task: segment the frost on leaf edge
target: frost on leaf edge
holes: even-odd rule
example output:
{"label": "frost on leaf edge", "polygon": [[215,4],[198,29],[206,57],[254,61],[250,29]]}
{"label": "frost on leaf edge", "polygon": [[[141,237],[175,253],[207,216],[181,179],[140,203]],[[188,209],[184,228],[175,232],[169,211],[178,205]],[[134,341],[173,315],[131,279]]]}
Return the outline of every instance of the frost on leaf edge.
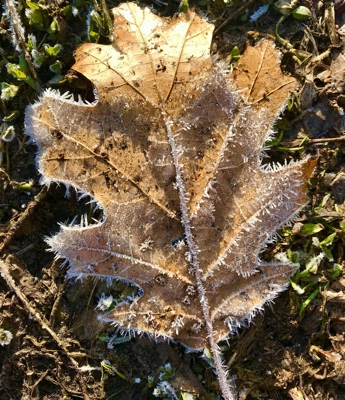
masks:
{"label": "frost on leaf edge", "polygon": [[[51,183],[62,184],[66,187],[66,194],[67,198],[72,187],[76,192],[79,200],[87,196],[91,198],[90,203],[94,202],[102,210],[103,214],[102,218],[94,224],[88,225],[82,216],[80,224],[74,224],[73,221],[68,225],[60,223],[61,229],[79,231],[100,226],[105,222],[107,216],[105,207],[94,196],[77,186],[68,181],[61,179],[57,180],[46,177],[39,165],[39,156],[41,152],[40,144],[35,140],[33,132],[33,122],[35,111],[43,102],[46,97],[58,100],[65,103],[85,107],[93,107],[97,105],[98,101],[97,89],[94,87],[95,100],[91,103],[83,101],[79,96],[78,101],[75,101],[72,94],[68,92],[62,94],[58,91],[53,89],[46,89],[37,102],[27,107],[25,114],[25,132],[30,138],[29,143],[34,143],[38,149],[36,153],[36,167],[41,176],[40,180],[40,184],[45,185],[49,188]],[[258,305],[241,318],[237,319],[229,316],[224,322],[228,327],[229,333],[221,340],[225,340],[231,335],[236,333],[240,327],[248,327],[257,313],[263,311],[265,304],[271,304],[278,295],[288,287],[289,280],[284,285],[280,285],[276,290],[272,289],[269,296]],[[301,160],[292,160],[283,164],[277,163],[272,163],[262,164],[262,160],[266,156],[265,151],[271,148],[264,144],[275,135],[274,129],[270,128],[262,142],[261,150],[257,157],[258,169],[265,173],[266,172],[277,171],[297,165],[305,163],[311,157],[306,157]],[[116,275],[112,276],[89,273],[74,274],[70,273],[68,268],[67,273],[67,279],[83,279],[84,275],[91,276],[108,281],[108,284],[115,280],[124,282],[132,286],[139,288],[139,292],[134,301],[138,301],[144,294],[143,289],[133,281],[128,280]],[[268,244],[273,243],[278,239],[277,235],[277,231],[293,222],[298,216],[301,211],[308,203],[304,204],[287,219],[274,228],[270,237],[266,239],[256,255],[257,267],[260,267],[261,261],[259,255],[264,251]],[[156,339],[161,337],[166,340],[174,342],[174,339],[168,336],[160,334],[156,334],[129,327],[118,326],[118,330],[122,335],[127,332],[131,336],[147,334],[151,338]],[[62,266],[67,264],[71,266],[73,265],[72,261],[59,252],[54,249],[51,243],[55,236],[44,238],[50,248],[49,250],[55,253],[57,259],[64,259]],[[118,322],[106,317],[112,312],[107,312],[97,317],[101,322],[110,322],[116,326]],[[284,110],[285,105],[283,105],[272,122],[276,121]],[[246,103],[238,90],[237,93],[243,103],[250,107],[250,103]],[[296,270],[290,275],[293,275],[298,268],[299,264],[288,263]],[[273,267],[281,263],[271,262],[265,264]],[[236,83],[232,83],[234,90]],[[122,302],[130,304],[127,300]],[[261,108],[260,113],[265,112]]]}

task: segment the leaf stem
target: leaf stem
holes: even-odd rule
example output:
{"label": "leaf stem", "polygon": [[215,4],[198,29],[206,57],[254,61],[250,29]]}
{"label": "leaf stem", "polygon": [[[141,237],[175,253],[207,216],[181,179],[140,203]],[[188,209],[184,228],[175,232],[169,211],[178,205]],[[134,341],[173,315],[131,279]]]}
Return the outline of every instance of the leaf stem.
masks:
{"label": "leaf stem", "polygon": [[179,158],[183,150],[177,147],[172,131],[172,122],[168,120],[165,123],[168,138],[174,163],[176,174],[176,183],[179,193],[181,212],[181,220],[185,230],[185,234],[189,252],[190,263],[192,267],[196,282],[201,306],[203,311],[203,315],[205,319],[206,328],[208,335],[209,346],[214,360],[215,369],[224,400],[236,400],[232,388],[227,379],[227,372],[223,364],[219,348],[214,335],[212,321],[210,315],[210,308],[201,275],[201,271],[199,267],[198,250],[193,237],[188,205],[187,205],[189,197],[183,181],[181,164]]}

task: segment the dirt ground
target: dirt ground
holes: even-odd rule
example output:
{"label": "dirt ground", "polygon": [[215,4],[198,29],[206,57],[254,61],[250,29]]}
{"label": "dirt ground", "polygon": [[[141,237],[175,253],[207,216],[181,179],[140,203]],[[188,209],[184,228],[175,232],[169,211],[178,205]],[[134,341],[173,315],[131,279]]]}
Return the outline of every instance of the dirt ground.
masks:
{"label": "dirt ground", "polygon": [[[88,11],[96,2],[52,0],[40,3],[41,21],[24,11],[29,7],[19,0],[20,14],[27,32],[36,35],[38,42],[63,43],[61,79],[54,82],[48,59],[37,69],[40,81],[36,88],[8,73],[7,63],[19,63],[19,52],[13,48],[8,20],[2,15],[0,23],[0,52],[2,56],[0,81],[19,86],[18,94],[9,99],[0,98],[1,118],[8,118],[16,133],[14,140],[1,143],[2,159],[0,166],[0,249],[1,253],[0,304],[0,340],[10,331],[13,337],[9,344],[0,345],[0,400],[21,399],[113,399],[126,400],[155,399],[154,392],[162,373],[177,393],[166,398],[192,399],[188,393],[199,399],[220,399],[217,380],[206,360],[198,353],[187,353],[180,344],[155,343],[144,337],[121,343],[112,343],[114,327],[99,324],[95,308],[102,291],[120,296],[126,288],[120,282],[107,289],[104,283],[87,280],[74,282],[63,279],[67,268],[48,251],[45,238],[59,231],[59,224],[89,212],[89,205],[78,200],[73,190],[67,198],[65,188],[56,184],[41,188],[35,164],[36,149],[23,133],[25,105],[36,101],[41,88],[50,87],[71,91],[87,99],[92,90],[86,81],[69,71],[73,63],[73,52],[78,43],[87,40],[85,32]],[[307,0],[298,2],[313,11],[310,19],[299,21],[288,16],[279,27],[279,34],[286,42],[275,40],[283,55],[282,66],[286,73],[294,75],[300,83],[293,105],[286,111],[278,129],[284,133],[281,141],[277,139],[269,153],[272,160],[288,159],[306,154],[319,155],[317,169],[309,185],[310,205],[290,229],[282,231],[281,240],[264,254],[270,259],[275,251],[289,251],[300,256],[302,273],[293,280],[294,286],[282,294],[258,316],[248,329],[244,328],[220,346],[241,399],[345,400],[345,282],[343,252],[345,240],[345,4],[343,0],[333,2]],[[253,22],[248,18],[266,1],[232,1],[226,6],[219,0],[212,2],[202,0],[194,5],[201,8],[215,24],[214,51],[231,61],[229,55],[236,45],[243,52],[246,42],[258,40],[262,35],[273,37],[281,13],[272,5],[264,16]],[[153,4],[161,15],[170,15],[178,10],[178,2],[166,5]],[[98,27],[99,41],[106,42],[106,29]],[[311,272],[309,261],[323,252],[320,263],[315,261]],[[78,18],[71,16],[70,2],[79,11]],[[50,26],[56,20],[59,27],[57,34]],[[106,1],[110,9],[116,2]]]}

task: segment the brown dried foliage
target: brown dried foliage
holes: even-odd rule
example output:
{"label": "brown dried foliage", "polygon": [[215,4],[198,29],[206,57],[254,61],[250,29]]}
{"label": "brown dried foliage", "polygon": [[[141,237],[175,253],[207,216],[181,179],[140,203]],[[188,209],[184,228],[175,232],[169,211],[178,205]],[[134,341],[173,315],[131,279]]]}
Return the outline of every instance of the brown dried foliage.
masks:
{"label": "brown dried foliage", "polygon": [[314,162],[309,159],[286,166],[262,166],[263,146],[278,112],[295,86],[295,80],[282,74],[279,67],[279,57],[271,42],[265,40],[256,48],[251,48],[243,58],[235,77],[239,87],[245,90],[243,99],[224,66],[211,60],[209,52],[214,27],[192,11],[172,19],[163,19],[131,3],[125,3],[114,10],[115,22],[114,42],[110,45],[84,44],[77,51],[74,69],[89,78],[97,88],[98,101],[89,105],[47,91],[39,103],[27,110],[27,130],[40,147],[38,162],[45,183],[57,181],[72,185],[94,197],[104,210],[106,219],[94,225],[66,226],[48,242],[56,253],[70,262],[69,276],[95,276],[133,282],[142,289],[142,296],[129,304],[122,304],[105,317],[123,328],[171,338],[195,349],[209,347],[216,353],[216,343],[242,322],[252,319],[254,313],[286,286],[288,278],[297,267],[287,261],[261,262],[258,255],[279,228],[306,204],[306,180],[313,170]]}

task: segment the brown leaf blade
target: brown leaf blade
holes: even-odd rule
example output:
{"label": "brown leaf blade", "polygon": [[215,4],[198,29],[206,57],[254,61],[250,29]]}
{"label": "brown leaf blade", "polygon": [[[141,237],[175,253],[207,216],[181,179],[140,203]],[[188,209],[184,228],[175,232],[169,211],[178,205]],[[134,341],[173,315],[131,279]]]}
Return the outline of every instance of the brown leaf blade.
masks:
{"label": "brown leaf blade", "polygon": [[256,47],[249,46],[243,56],[238,63],[234,72],[234,79],[238,88],[242,89],[245,100],[266,109],[268,118],[274,118],[279,110],[283,107],[289,95],[294,89],[296,85],[296,81],[294,78],[284,75],[279,67],[280,63],[280,57],[272,41],[268,40],[263,40]]}
{"label": "brown leaf blade", "polygon": [[[120,279],[140,286],[140,297],[119,306],[103,318],[116,322],[119,327],[131,332],[144,332],[177,340],[194,349],[209,347],[213,353],[224,397],[232,399],[218,354],[217,343],[240,325],[250,321],[257,310],[286,287],[288,278],[298,267],[284,260],[268,263],[260,261],[260,253],[279,228],[296,215],[306,202],[306,180],[311,175],[315,162],[308,159],[286,166],[262,166],[263,144],[268,137],[276,112],[283,105],[268,111],[244,102],[223,65],[212,65],[209,51],[213,27],[191,11],[172,20],[164,20],[133,4],[127,2],[115,9],[114,44],[107,46],[86,43],[78,49],[75,69],[84,74],[96,84],[99,101],[90,105],[74,102],[69,97],[46,91],[39,103],[28,108],[26,117],[27,131],[39,146],[38,166],[46,185],[55,180],[75,187],[82,193],[91,195],[104,211],[105,219],[89,226],[83,219],[81,225],[63,226],[60,232],[48,240],[52,250],[70,262],[69,276],[95,276],[109,280]],[[267,43],[259,70],[267,71],[270,57],[266,57]],[[279,75],[279,65],[276,61],[271,67],[273,75]],[[275,88],[281,99],[288,97],[285,89]]]}
{"label": "brown leaf blade", "polygon": [[179,18],[163,20],[146,8],[141,9],[133,3],[126,3],[114,10],[114,40],[115,46],[108,46],[89,43],[82,46],[77,50],[74,69],[88,77],[97,87],[99,91],[102,86],[112,92],[116,91],[116,95],[137,93],[145,99],[157,104],[165,103],[169,97],[174,83],[189,80],[191,71],[204,68],[210,66],[209,48],[203,44],[211,40],[214,27],[193,12],[182,14]]}

